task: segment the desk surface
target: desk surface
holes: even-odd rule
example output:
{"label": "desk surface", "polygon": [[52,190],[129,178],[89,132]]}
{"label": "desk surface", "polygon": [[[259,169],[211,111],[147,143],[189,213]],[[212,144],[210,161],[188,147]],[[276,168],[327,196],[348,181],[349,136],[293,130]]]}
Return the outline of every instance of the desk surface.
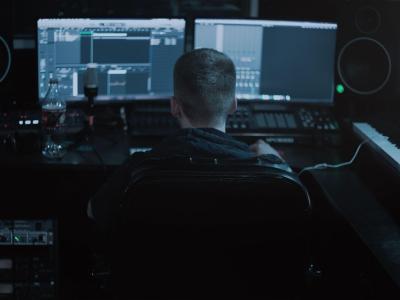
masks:
{"label": "desk surface", "polygon": [[104,134],[95,134],[89,142],[83,142],[78,145],[73,146],[62,159],[53,160],[43,157],[38,149],[37,151],[30,153],[20,153],[8,152],[0,155],[0,165],[7,166],[24,167],[28,165],[31,166],[44,168],[48,167],[61,168],[87,168],[116,167],[122,164],[129,155],[129,139],[121,132],[111,132]]}
{"label": "desk surface", "polygon": [[[390,276],[400,286],[400,231],[398,225],[379,203],[379,199],[374,196],[360,179],[356,172],[348,168],[338,170],[316,171],[312,173],[331,205],[342,215],[377,258]],[[0,165],[12,168],[35,167],[41,169],[55,169],[59,170],[70,169],[79,172],[86,169],[97,170],[102,168],[113,169],[119,166],[129,157],[129,147],[151,147],[158,143],[160,139],[148,138],[137,138],[133,140],[122,133],[114,132],[100,135],[96,133],[93,137],[93,143],[87,145],[83,144],[68,153],[63,159],[56,161],[51,161],[42,157],[40,153],[35,153],[22,155],[11,153],[0,155]],[[277,145],[277,149],[292,167],[295,171],[321,162],[334,163],[342,162],[349,159],[352,149],[348,149],[321,147]],[[85,150],[84,146],[94,146],[97,151]]]}
{"label": "desk surface", "polygon": [[400,287],[400,229],[398,224],[393,218],[379,202],[369,189],[360,179],[356,172],[349,168],[338,170],[324,170],[312,171],[313,176],[324,192],[329,202],[335,209],[349,224],[365,244],[380,262],[395,283]]}
{"label": "desk surface", "polygon": [[[139,137],[131,138],[121,131],[107,131],[109,132],[95,133],[90,141],[73,147],[61,160],[51,160],[44,158],[38,150],[33,153],[24,154],[10,153],[3,153],[0,157],[0,165],[7,165],[20,166],[33,165],[43,167],[72,167],[81,168],[90,167],[94,168],[104,166],[113,168],[119,166],[128,158],[131,148],[146,148],[155,146],[160,142],[161,138],[149,137]],[[341,161],[341,148],[336,148],[319,146],[315,147],[310,146],[288,145],[274,145],[292,168],[297,169],[323,162],[335,163]]]}

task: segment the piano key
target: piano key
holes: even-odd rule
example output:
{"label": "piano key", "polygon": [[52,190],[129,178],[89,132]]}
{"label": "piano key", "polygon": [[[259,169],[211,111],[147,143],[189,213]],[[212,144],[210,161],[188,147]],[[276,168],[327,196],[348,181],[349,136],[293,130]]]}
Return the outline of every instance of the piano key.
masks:
{"label": "piano key", "polygon": [[388,137],[383,135],[370,125],[367,123],[353,123],[353,130],[361,139],[366,140],[371,147],[380,154],[387,160],[388,160],[393,167],[400,171],[400,149],[390,141]]}

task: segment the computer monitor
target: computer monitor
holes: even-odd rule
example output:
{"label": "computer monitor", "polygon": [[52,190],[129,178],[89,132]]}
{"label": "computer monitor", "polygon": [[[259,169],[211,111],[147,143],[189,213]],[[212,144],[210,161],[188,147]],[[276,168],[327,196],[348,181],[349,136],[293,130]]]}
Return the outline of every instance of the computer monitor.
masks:
{"label": "computer monitor", "polygon": [[98,96],[95,101],[119,101],[141,99],[166,99],[172,95],[173,85],[173,68],[176,61],[184,51],[185,25],[185,19],[39,19],[37,32],[38,38],[38,86],[39,100],[44,99],[48,86],[49,79],[58,78],[60,94],[66,101],[75,101],[84,100],[84,74],[88,63],[96,63],[98,67]]}
{"label": "computer monitor", "polygon": [[211,48],[226,53],[233,61],[236,67],[237,75],[236,91],[239,100],[264,100],[322,104],[333,105],[334,91],[334,75],[336,36],[337,25],[333,23],[288,21],[230,19],[195,19],[194,48]]}

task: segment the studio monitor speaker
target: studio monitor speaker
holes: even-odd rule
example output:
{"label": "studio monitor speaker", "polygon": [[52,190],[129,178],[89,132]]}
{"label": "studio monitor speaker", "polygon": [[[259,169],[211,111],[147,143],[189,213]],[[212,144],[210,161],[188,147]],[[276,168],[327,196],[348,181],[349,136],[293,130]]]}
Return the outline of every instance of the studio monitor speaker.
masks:
{"label": "studio monitor speaker", "polygon": [[4,35],[0,34],[0,82],[1,82],[5,81],[9,73],[11,65],[11,59],[12,59],[11,55],[11,51],[9,41]]}
{"label": "studio monitor speaker", "polygon": [[344,1],[339,7],[337,61],[337,73],[338,93],[337,98],[344,98],[348,101],[361,101],[366,102],[371,101],[387,102],[396,101],[400,94],[400,87],[399,83],[400,75],[400,0],[383,0],[359,1]]}
{"label": "studio monitor speaker", "polygon": [[11,8],[12,0],[1,1],[0,16],[0,96],[4,95],[5,93],[9,92],[11,83],[11,78],[13,56],[12,33],[12,6]]}

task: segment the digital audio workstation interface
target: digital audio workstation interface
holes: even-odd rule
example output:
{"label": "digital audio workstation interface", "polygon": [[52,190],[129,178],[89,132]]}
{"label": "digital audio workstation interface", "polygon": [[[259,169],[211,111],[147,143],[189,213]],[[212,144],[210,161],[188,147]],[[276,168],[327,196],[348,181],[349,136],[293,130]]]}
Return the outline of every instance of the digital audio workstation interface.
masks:
{"label": "digital audio workstation interface", "polygon": [[334,73],[336,38],[337,24],[331,23],[286,21],[258,20],[195,19],[195,48],[211,48],[226,53],[235,63],[237,74],[237,98],[244,100],[262,100],[285,101],[320,104],[333,104],[334,92]]}
{"label": "digital audio workstation interface", "polygon": [[38,83],[39,99],[44,99],[48,86],[49,79],[56,77],[59,81],[60,95],[67,100],[78,101],[84,99],[84,87],[83,78],[88,63],[96,63],[98,67],[98,101],[144,99],[163,99],[172,95],[173,81],[173,68],[176,61],[184,52],[185,20],[181,19],[137,19],[133,20],[89,19],[39,19],[38,24]]}

